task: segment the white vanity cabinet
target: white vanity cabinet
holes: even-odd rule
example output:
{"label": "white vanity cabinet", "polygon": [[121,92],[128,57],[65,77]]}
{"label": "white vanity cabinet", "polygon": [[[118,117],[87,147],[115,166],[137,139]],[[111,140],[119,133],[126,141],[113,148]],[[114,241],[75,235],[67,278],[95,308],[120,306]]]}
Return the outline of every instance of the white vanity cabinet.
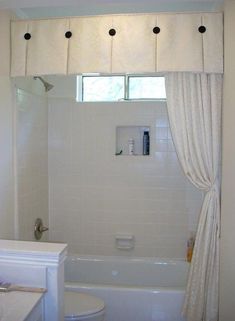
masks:
{"label": "white vanity cabinet", "polygon": [[14,291],[12,292],[4,293],[0,293],[0,320],[3,321],[45,321],[44,300],[44,294],[36,293],[24,292],[20,292]]}
{"label": "white vanity cabinet", "polygon": [[28,316],[29,317],[26,317],[25,321],[43,321],[45,320],[44,315],[43,302],[44,301],[40,300],[30,313]]}
{"label": "white vanity cabinet", "polygon": [[42,287],[47,289],[47,292],[43,294],[39,293],[19,292],[12,292],[0,294],[0,321],[64,321],[64,312],[63,308],[64,302],[64,261],[66,257],[67,249],[67,244],[61,244],[38,242],[10,241],[4,240],[0,240],[0,279],[10,283],[20,285],[32,287]]}

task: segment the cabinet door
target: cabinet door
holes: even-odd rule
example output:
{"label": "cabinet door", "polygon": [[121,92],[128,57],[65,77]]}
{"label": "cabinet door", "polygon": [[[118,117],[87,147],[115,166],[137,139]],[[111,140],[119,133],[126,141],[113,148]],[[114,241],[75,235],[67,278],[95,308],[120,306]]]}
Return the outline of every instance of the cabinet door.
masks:
{"label": "cabinet door", "polygon": [[158,25],[160,29],[160,32],[157,36],[157,71],[176,71],[183,72],[181,71],[203,72],[202,34],[198,30],[199,26],[201,26],[201,15],[197,14],[164,14],[158,16]]}
{"label": "cabinet door", "polygon": [[112,38],[112,73],[132,73],[155,72],[155,55],[156,35],[152,32],[156,24],[156,15],[125,15],[121,16],[113,16],[113,29],[117,32]]}
{"label": "cabinet door", "polygon": [[221,13],[215,13],[211,14],[203,14],[202,19],[202,25],[205,25],[206,31],[202,34],[203,40],[204,72],[211,73],[215,72],[223,73],[223,17]]}
{"label": "cabinet door", "polygon": [[30,313],[25,320],[26,321],[44,321],[44,311],[42,298],[39,302],[33,309]]}
{"label": "cabinet door", "polygon": [[54,74],[66,74],[67,70],[67,62],[68,40],[65,35],[69,28],[69,19],[52,19],[48,20],[31,21],[29,24],[29,31],[31,38],[28,42],[28,46],[26,58],[27,59],[26,66],[26,74],[29,75]]}
{"label": "cabinet door", "polygon": [[28,31],[28,27],[29,23],[26,21],[13,21],[11,24],[11,76],[25,76],[26,70],[26,54],[27,50],[28,42],[29,41],[24,38]]}
{"label": "cabinet door", "polygon": [[68,74],[85,73],[107,73],[111,72],[111,36],[109,35],[109,31],[111,27],[112,17],[101,17],[90,17],[78,18],[70,19],[70,29],[72,33],[72,36],[69,43],[68,68]]}

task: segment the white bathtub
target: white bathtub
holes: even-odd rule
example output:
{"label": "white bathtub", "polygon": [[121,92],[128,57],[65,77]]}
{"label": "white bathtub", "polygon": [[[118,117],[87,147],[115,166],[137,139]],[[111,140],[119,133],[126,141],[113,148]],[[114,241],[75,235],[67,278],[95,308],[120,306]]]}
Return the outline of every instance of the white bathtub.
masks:
{"label": "white bathtub", "polygon": [[160,260],[149,258],[140,258],[136,259],[126,258],[89,256],[69,256],[65,264],[65,271],[66,289],[92,294],[105,300],[106,310],[105,321],[184,321],[181,312],[188,270],[188,263],[182,261]]}

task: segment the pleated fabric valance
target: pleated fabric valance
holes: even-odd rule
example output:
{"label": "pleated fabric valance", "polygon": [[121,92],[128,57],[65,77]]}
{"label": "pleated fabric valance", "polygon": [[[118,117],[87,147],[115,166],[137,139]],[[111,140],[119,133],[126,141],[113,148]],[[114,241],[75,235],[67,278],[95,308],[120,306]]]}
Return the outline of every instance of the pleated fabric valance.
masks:
{"label": "pleated fabric valance", "polygon": [[223,18],[221,13],[198,13],[196,14],[143,14],[98,16],[40,20],[28,20],[12,21],[11,26],[11,76],[28,76],[56,74],[103,73],[146,73],[179,71],[188,72],[223,73]]}

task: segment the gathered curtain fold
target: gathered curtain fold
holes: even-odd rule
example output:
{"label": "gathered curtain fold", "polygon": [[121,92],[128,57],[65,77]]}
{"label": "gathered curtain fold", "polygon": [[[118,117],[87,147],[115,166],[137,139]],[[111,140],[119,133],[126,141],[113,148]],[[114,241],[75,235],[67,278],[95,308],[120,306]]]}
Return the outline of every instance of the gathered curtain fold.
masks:
{"label": "gathered curtain fold", "polygon": [[166,74],[165,79],[166,86],[167,104],[170,125],[177,154],[184,173],[193,184],[199,189],[204,191],[204,198],[199,219],[193,255],[188,278],[183,309],[183,313],[188,321],[218,321],[219,269],[219,244],[220,222],[220,169],[221,147],[221,117],[222,95],[222,86],[223,80],[221,74],[199,74],[175,72]]}

